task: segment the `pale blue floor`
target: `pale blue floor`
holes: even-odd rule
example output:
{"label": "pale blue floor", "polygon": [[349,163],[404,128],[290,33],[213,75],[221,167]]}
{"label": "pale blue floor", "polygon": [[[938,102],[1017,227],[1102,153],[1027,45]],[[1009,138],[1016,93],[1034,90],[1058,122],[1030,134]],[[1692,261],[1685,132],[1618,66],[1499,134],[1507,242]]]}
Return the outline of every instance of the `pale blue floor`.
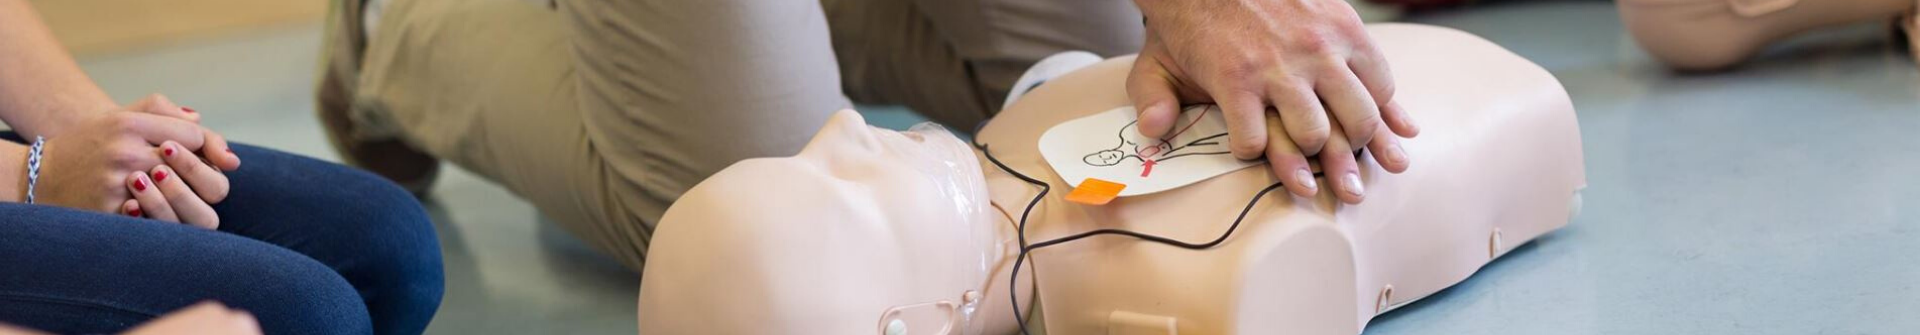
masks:
{"label": "pale blue floor", "polygon": [[[1572,94],[1583,127],[1590,185],[1584,214],[1569,227],[1508,255],[1463,284],[1377,319],[1367,332],[1378,334],[1810,334],[1903,334],[1920,326],[1920,143],[1920,73],[1876,25],[1845,29],[1777,48],[1738,72],[1680,77],[1657,67],[1622,34],[1611,2],[1495,3],[1472,9],[1414,16],[1411,20],[1462,28],[1489,38],[1552,70]],[[458,170],[443,176],[429,205],[440,230],[447,262],[448,295],[430,334],[632,334],[637,278],[541,220],[532,208],[499,188]],[[319,34],[315,25],[225,37],[152,51],[85,59],[84,66],[116,97],[127,101],[149,92],[163,92],[207,114],[206,123],[236,140],[322,157],[333,158],[311,114],[312,72]],[[905,127],[916,119],[895,107],[875,118],[890,127]]]}
{"label": "pale blue floor", "polygon": [[1418,17],[1414,21],[1459,27],[1501,44],[1551,70],[1570,92],[1580,118],[1590,184],[1584,214],[1566,228],[1488,267],[1462,285],[1378,319],[1369,334],[1914,334],[1920,323],[1920,191],[1920,72],[1904,52],[1890,44],[1882,22],[1818,35],[1772,51],[1736,72],[1679,77],[1652,64],[1622,32],[1611,2],[1570,2],[1506,5]]}

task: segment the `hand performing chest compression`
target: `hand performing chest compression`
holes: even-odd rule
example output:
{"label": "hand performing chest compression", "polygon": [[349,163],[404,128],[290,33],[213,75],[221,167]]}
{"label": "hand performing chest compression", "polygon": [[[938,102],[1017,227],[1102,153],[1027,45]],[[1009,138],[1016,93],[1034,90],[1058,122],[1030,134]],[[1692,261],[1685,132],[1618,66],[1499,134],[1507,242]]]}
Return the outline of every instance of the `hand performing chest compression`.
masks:
{"label": "hand performing chest compression", "polygon": [[1265,157],[1274,173],[1295,194],[1308,197],[1320,191],[1306,157],[1317,156],[1337,198],[1346,203],[1359,203],[1365,197],[1356,156],[1346,154],[1366,147],[1388,172],[1403,172],[1410,163],[1398,140],[1415,136],[1419,129],[1394,100],[1394,84],[1386,60],[1367,33],[1351,6],[1340,0],[1239,1],[1235,0],[1136,0],[1147,21],[1146,41],[1127,79],[1127,92],[1139,114],[1139,133],[1155,139],[1173,133],[1183,104],[1217,103],[1226,115],[1231,154],[1248,161]]}

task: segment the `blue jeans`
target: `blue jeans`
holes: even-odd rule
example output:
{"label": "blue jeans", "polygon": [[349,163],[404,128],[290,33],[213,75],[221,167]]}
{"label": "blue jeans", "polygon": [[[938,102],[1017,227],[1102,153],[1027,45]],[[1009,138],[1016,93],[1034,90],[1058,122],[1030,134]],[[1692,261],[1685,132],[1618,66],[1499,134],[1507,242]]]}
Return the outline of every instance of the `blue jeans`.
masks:
{"label": "blue jeans", "polygon": [[[254,314],[267,334],[420,334],[437,310],[444,288],[443,269],[435,230],[419,202],[405,191],[378,176],[331,163],[264,148],[236,145],[233,149],[245,163],[240,169],[227,173],[233,187],[226,201],[213,206],[222,219],[217,232],[161,221],[53,207],[0,202],[0,322],[66,334],[118,332],[162,314],[202,300],[215,300]],[[9,132],[0,136],[17,141]]]}

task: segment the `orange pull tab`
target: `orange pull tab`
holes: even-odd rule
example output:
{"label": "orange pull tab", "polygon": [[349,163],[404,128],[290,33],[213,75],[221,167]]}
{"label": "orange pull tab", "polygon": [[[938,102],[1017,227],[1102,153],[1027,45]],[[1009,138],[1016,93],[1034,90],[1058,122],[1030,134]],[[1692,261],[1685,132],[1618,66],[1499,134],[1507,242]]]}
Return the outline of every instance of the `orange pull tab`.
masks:
{"label": "orange pull tab", "polygon": [[1083,182],[1064,198],[1069,201],[1089,205],[1104,205],[1116,198],[1127,185],[1094,178],[1086,178]]}

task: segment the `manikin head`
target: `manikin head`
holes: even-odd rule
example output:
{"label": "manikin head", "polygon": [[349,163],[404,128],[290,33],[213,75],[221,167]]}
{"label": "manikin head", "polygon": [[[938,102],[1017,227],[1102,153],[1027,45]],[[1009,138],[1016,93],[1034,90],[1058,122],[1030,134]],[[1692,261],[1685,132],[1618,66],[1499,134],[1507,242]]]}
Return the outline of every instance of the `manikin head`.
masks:
{"label": "manikin head", "polygon": [[988,205],[980,165],[969,145],[937,125],[925,124],[904,132],[871,127],[854,111],[838,111],[800,153],[791,157],[751,159],[735,164],[688,191],[668,210],[657,229],[644,275],[639,311],[642,334],[721,334],[788,333],[796,329],[825,334],[883,333],[888,334],[978,333],[990,270],[1007,255]]}

